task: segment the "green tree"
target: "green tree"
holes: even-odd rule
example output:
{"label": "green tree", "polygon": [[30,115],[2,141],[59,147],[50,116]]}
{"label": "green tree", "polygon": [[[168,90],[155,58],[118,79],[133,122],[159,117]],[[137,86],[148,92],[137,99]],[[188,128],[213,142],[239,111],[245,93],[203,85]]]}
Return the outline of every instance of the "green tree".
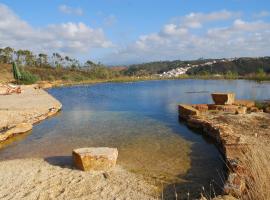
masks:
{"label": "green tree", "polygon": [[24,61],[26,66],[34,66],[36,62],[35,61],[35,57],[32,52],[28,50],[24,50],[23,54],[24,56]]}
{"label": "green tree", "polygon": [[45,67],[49,66],[48,61],[48,55],[41,53],[38,55],[38,60],[39,66],[42,66],[40,67],[45,66]]}
{"label": "green tree", "polygon": [[4,57],[5,59],[4,52],[4,51],[1,47],[0,49],[0,63],[4,63]]}
{"label": "green tree", "polygon": [[23,55],[24,57],[24,50],[17,50],[16,52],[15,50],[15,54],[17,57],[16,62],[20,65],[22,65],[24,60]]}
{"label": "green tree", "polygon": [[13,54],[14,50],[10,47],[7,47],[3,49],[4,59],[4,63],[8,64],[12,63],[13,59]]}
{"label": "green tree", "polygon": [[95,63],[90,60],[87,60],[84,65],[84,67],[89,68],[90,68],[95,65],[97,65]]}

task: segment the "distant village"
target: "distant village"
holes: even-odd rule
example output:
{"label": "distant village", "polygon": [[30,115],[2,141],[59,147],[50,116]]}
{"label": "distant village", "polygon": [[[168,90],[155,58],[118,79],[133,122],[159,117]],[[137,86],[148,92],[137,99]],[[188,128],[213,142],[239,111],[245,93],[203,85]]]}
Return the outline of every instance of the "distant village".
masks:
{"label": "distant village", "polygon": [[192,68],[203,66],[210,66],[216,64],[216,63],[229,62],[236,60],[238,58],[227,58],[229,59],[214,60],[210,62],[206,62],[202,64],[197,64],[191,65],[193,64],[188,64],[185,66],[176,68],[166,72],[164,72],[161,74],[159,74],[160,77],[169,78],[177,77],[181,75],[186,74],[187,71]]}

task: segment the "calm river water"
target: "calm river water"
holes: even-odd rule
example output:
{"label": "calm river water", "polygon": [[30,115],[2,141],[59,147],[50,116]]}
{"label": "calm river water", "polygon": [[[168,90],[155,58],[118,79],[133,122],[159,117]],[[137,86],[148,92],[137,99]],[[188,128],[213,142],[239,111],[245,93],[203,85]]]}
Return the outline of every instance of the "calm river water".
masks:
{"label": "calm river water", "polygon": [[6,159],[36,157],[46,158],[50,162],[61,161],[65,164],[70,158],[72,149],[80,147],[99,146],[117,147],[119,151],[119,164],[134,172],[142,174],[149,180],[159,184],[163,181],[166,194],[166,185],[172,186],[176,183],[177,190],[194,192],[200,192],[202,186],[208,187],[211,181],[215,179],[216,190],[222,185],[223,173],[223,161],[218,151],[212,143],[198,134],[188,129],[185,125],[178,121],[177,104],[182,103],[208,103],[212,102],[210,95],[213,92],[224,92],[229,91],[236,92],[238,98],[262,100],[270,98],[270,83],[260,84],[255,82],[240,80],[233,81],[219,80],[164,80],[130,83],[108,83],[92,85],[67,87],[50,89],[49,93],[62,102],[63,110],[56,116],[36,125],[32,131],[17,138],[11,143],[7,143],[0,153],[0,159]]}

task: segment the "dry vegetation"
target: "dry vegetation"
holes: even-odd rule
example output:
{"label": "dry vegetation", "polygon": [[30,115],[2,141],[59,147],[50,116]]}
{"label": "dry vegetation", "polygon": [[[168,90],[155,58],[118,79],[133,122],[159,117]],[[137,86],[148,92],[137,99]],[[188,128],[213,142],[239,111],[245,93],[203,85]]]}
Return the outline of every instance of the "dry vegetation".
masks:
{"label": "dry vegetation", "polygon": [[1,64],[0,69],[0,82],[10,82],[14,80],[13,78],[11,65],[7,64]]}
{"label": "dry vegetation", "polygon": [[257,143],[248,150],[246,154],[243,155],[242,160],[243,165],[246,166],[247,170],[248,170],[248,174],[246,178],[247,179],[246,183],[248,188],[247,193],[245,196],[241,197],[242,200],[266,200],[270,199],[270,147],[265,142],[261,141],[257,141]]}

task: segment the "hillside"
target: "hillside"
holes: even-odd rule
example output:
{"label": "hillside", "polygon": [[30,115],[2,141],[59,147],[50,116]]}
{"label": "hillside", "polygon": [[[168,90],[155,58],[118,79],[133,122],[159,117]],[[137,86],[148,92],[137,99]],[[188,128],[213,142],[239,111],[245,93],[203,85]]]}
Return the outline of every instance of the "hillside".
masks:
{"label": "hillside", "polygon": [[12,69],[11,65],[7,64],[0,64],[0,83],[2,82],[6,83],[4,82],[10,82],[14,80],[13,77],[12,73]]}
{"label": "hillside", "polygon": [[262,70],[266,73],[270,73],[270,57],[263,57],[259,58],[239,58],[235,60],[224,62],[218,62],[211,65],[200,66],[195,68],[192,68],[187,71],[187,74],[192,75],[214,74],[225,74],[228,72],[236,73],[240,75],[246,75],[256,73],[260,70]]}
{"label": "hillside", "polygon": [[211,61],[214,59],[198,59],[200,60],[188,61],[183,61],[179,60],[171,61],[160,61],[145,63],[133,65],[130,65],[126,71],[125,72],[126,75],[134,75],[138,76],[156,74],[160,74],[167,71],[181,67],[182,68],[188,67],[190,65],[196,65]]}
{"label": "hillside", "polygon": [[128,75],[132,75],[141,76],[143,75],[162,74],[165,72],[174,71],[174,69],[178,69],[183,71],[190,75],[194,75],[217,74],[225,74],[230,72],[235,74],[242,75],[242,76],[256,73],[260,70],[262,70],[266,73],[270,73],[270,57],[262,57],[258,58],[245,58],[223,59],[203,59],[188,61],[183,61],[179,60],[173,61],[164,61],[145,63],[136,65],[132,65],[124,72]]}

